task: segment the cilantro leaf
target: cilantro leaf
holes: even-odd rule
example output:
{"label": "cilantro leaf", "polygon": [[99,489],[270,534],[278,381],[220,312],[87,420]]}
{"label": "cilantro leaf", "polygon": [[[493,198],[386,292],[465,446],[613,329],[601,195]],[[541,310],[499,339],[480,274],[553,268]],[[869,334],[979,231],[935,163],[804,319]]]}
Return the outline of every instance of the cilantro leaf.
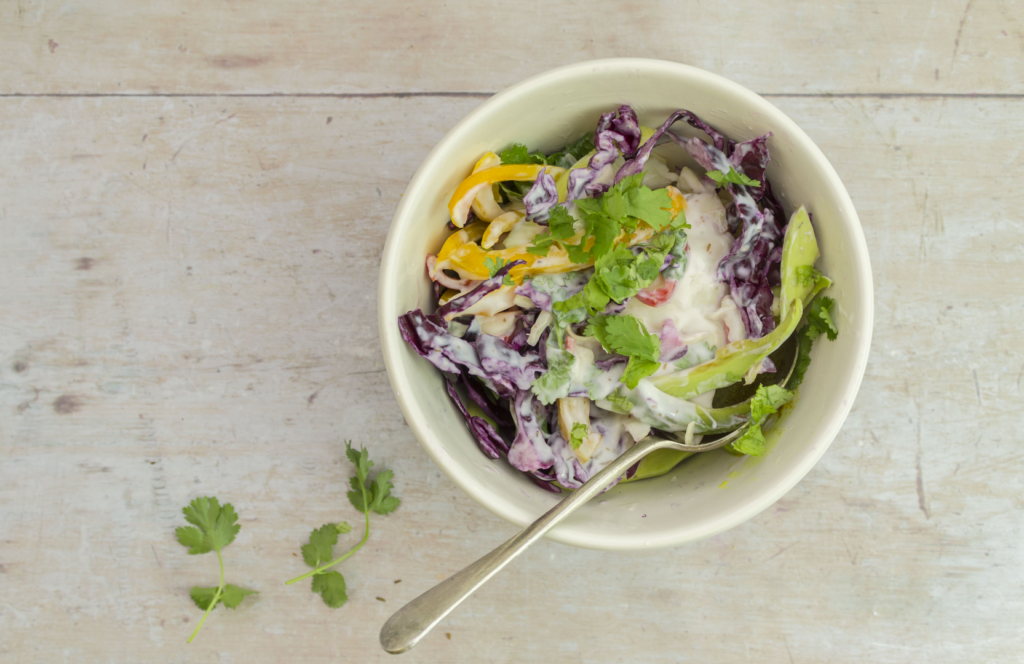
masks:
{"label": "cilantro leaf", "polygon": [[549,155],[546,159],[547,164],[553,165],[565,168],[569,168],[577,162],[584,156],[594,150],[594,145],[591,134],[589,132],[573,143],[566,145],[563,149]]}
{"label": "cilantro leaf", "polygon": [[389,514],[395,510],[400,504],[400,500],[396,497],[391,496],[390,492],[393,487],[391,480],[394,472],[388,469],[379,472],[373,480],[372,491],[372,497],[370,508],[378,514],[384,515]]}
{"label": "cilantro leaf", "polygon": [[[582,291],[584,298],[584,302],[588,311],[592,312],[597,312],[601,311],[608,305],[611,300],[608,294],[603,291],[595,279],[592,276]],[[592,332],[585,332],[589,336],[594,336]]]}
{"label": "cilantro leaf", "polygon": [[484,260],[485,267],[487,268],[489,274],[489,278],[493,278],[501,269],[505,267],[506,261],[500,257],[495,258],[487,257]]}
{"label": "cilantro leaf", "polygon": [[738,440],[731,444],[731,448],[738,453],[754,456],[760,456],[764,455],[766,447],[766,441],[760,426],[755,424],[749,427],[747,430]]}
{"label": "cilantro leaf", "polygon": [[331,608],[338,608],[342,606],[347,602],[346,585],[343,575],[336,571],[329,571],[313,576],[312,584],[312,591],[321,595],[324,602]]}
{"label": "cilantro leaf", "polygon": [[[258,591],[249,590],[232,584],[226,584],[218,597],[218,587],[209,588],[196,586],[191,589],[190,594],[193,601],[199,609],[204,610],[215,608],[219,604],[223,603],[228,608],[235,609],[247,595],[259,594]],[[216,596],[216,602],[211,605]]]}
{"label": "cilantro leaf", "polygon": [[196,527],[180,527],[175,530],[179,543],[189,547],[189,555],[196,555],[215,551],[219,552],[234,540],[241,527],[236,523],[238,518],[231,504],[220,505],[216,497],[201,497],[193,500],[183,511],[186,521]]}
{"label": "cilantro leaf", "polygon": [[633,404],[627,397],[614,392],[605,397],[605,399],[624,412],[628,412],[632,410]]}
{"label": "cilantro leaf", "polygon": [[794,393],[776,385],[760,385],[751,401],[751,421],[760,424],[770,415],[777,412],[784,405],[793,399]]}
{"label": "cilantro leaf", "polygon": [[586,311],[584,305],[584,296],[582,291],[563,301],[553,303],[552,308],[552,313],[557,325],[564,328],[570,324],[582,322],[586,319]]}
{"label": "cilantro leaf", "polygon": [[830,297],[823,297],[814,300],[810,305],[807,318],[808,325],[812,328],[817,335],[824,333],[830,341],[837,339],[838,331],[831,316],[831,312],[836,302]]}
{"label": "cilantro leaf", "polygon": [[670,226],[673,220],[673,216],[671,211],[672,203],[670,196],[664,189],[652,190],[644,185],[629,191],[626,198],[627,202],[626,213],[631,217],[641,219],[654,228],[659,230]]}
{"label": "cilantro leaf", "polygon": [[[214,608],[221,601],[218,596],[219,587],[203,587],[195,586],[190,591],[190,595],[193,601],[200,610],[206,610]],[[216,596],[218,601],[210,606]]]}
{"label": "cilantro leaf", "polygon": [[571,237],[575,234],[574,225],[574,220],[564,205],[554,205],[549,212],[548,224],[550,236],[555,239],[565,239]]}
{"label": "cilantro leaf", "polygon": [[[540,233],[533,238],[531,246],[527,247],[528,252],[535,255],[546,256],[555,241],[570,238],[575,234],[574,225],[574,220],[563,205],[554,205],[549,213],[548,230]],[[589,260],[577,260],[573,262],[584,263]],[[585,244],[585,237],[582,244]]]}
{"label": "cilantro leaf", "polygon": [[796,275],[798,282],[801,286],[811,287],[815,285],[818,279],[822,276],[821,272],[810,265],[802,265],[796,268]]}
{"label": "cilantro leaf", "polygon": [[570,444],[573,450],[578,450],[586,439],[589,437],[589,427],[585,424],[577,422],[573,426],[570,437]]}
{"label": "cilantro leaf", "polygon": [[533,238],[533,244],[527,248],[527,252],[539,256],[547,256],[554,241],[549,232],[542,232]]}
{"label": "cilantro leaf", "polygon": [[709,171],[705,174],[720,186],[722,186],[728,183],[756,187],[760,187],[762,183],[758,180],[754,180],[730,167],[729,172],[725,173],[720,170]]}
{"label": "cilantro leaf", "polygon": [[657,371],[661,366],[661,362],[648,360],[635,355],[630,357],[628,364],[620,380],[628,389],[635,389],[641,379],[651,375]]}
{"label": "cilantro leaf", "polygon": [[310,533],[309,543],[302,546],[300,550],[307,565],[314,568],[331,560],[333,556],[333,546],[337,543],[339,531],[335,524],[328,524],[322,525],[320,529],[315,529]]}
{"label": "cilantro leaf", "polygon": [[221,599],[224,605],[228,608],[235,609],[245,597],[250,595],[259,594],[258,591],[251,590],[239,587],[232,584],[226,584]]}
{"label": "cilantro leaf", "polygon": [[660,338],[648,332],[641,322],[631,315],[609,315],[599,314],[592,319],[588,329],[594,328],[594,335],[608,352],[638,357],[649,361],[656,362],[660,354]]}
{"label": "cilantro leaf", "polygon": [[543,404],[547,405],[553,403],[558,399],[568,396],[571,379],[570,371],[575,361],[575,356],[568,352],[555,349],[549,349],[548,366],[547,372],[535,379],[531,385],[531,390]]}
{"label": "cilantro leaf", "polygon": [[546,160],[544,156],[537,153],[529,153],[528,148],[522,144],[516,143],[501,152],[499,156],[502,164],[545,164]]}
{"label": "cilantro leaf", "polygon": [[688,229],[692,228],[690,224],[687,221],[684,209],[679,211],[673,218],[670,225],[674,229]]}
{"label": "cilantro leaf", "polygon": [[655,335],[649,333],[640,321],[630,315],[613,315],[598,314],[591,319],[586,333],[596,337],[606,351],[629,356],[629,361],[620,381],[630,389],[634,389],[640,380],[656,372],[662,366],[659,360],[660,352],[660,339]]}
{"label": "cilantro leaf", "polygon": [[579,244],[574,245],[570,244],[563,245],[567,252],[568,257],[573,263],[580,264],[584,264],[589,263],[592,259],[591,253],[585,248],[589,237],[585,235]]}
{"label": "cilantro leaf", "polygon": [[367,450],[362,447],[357,451],[352,446],[351,441],[346,441],[346,455],[349,460],[356,468],[357,476],[364,479],[368,476],[369,470],[374,464],[369,459]]}
{"label": "cilantro leaf", "polygon": [[[364,497],[365,479],[358,476],[353,476],[348,480],[352,488],[346,494],[351,504],[357,511],[365,513],[370,509]],[[365,498],[369,498],[368,492]]]}
{"label": "cilantro leaf", "polygon": [[596,260],[607,254],[612,248],[614,241],[619,233],[618,223],[607,215],[582,213],[586,227],[587,235],[594,237],[594,243],[590,250],[590,254]]}
{"label": "cilantro leaf", "polygon": [[798,333],[798,355],[795,368],[792,375],[786,385],[792,390],[798,388],[802,382],[807,369],[810,363],[810,353],[816,336],[809,325],[805,325]]}

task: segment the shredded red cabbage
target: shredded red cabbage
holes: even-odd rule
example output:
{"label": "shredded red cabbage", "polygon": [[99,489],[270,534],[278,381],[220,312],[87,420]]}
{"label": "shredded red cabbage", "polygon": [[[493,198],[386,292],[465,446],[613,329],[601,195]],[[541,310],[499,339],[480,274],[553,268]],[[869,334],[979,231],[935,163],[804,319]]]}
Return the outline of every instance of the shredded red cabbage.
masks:
{"label": "shredded red cabbage", "polygon": [[533,185],[522,199],[526,209],[526,219],[546,226],[552,208],[558,204],[558,191],[553,177],[545,171],[538,176]]}
{"label": "shredded red cabbage", "polygon": [[446,385],[449,396],[456,405],[466,420],[482,452],[492,459],[499,459],[502,452],[507,452],[509,448],[498,432],[483,418],[474,416],[469,413],[455,387],[453,381],[445,379]]}
{"label": "shredded red cabbage", "polygon": [[514,467],[522,471],[527,472],[550,468],[554,462],[554,457],[539,423],[538,409],[542,408],[540,401],[529,390],[516,393],[513,402],[513,412],[517,427],[517,435],[508,453],[508,461]]}

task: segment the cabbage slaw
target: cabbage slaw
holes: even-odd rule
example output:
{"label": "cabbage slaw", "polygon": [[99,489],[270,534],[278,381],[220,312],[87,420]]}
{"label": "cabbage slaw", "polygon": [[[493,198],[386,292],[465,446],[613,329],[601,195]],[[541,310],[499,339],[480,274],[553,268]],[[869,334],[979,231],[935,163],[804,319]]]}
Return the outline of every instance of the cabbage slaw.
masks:
{"label": "cabbage slaw", "polygon": [[[547,490],[574,489],[652,431],[690,441],[751,421],[750,401],[714,408],[714,390],[776,370],[769,355],[794,333],[808,307],[829,316],[813,298],[832,283],[813,268],[819,252],[809,216],[801,206],[788,221],[765,176],[770,133],[744,142],[731,141],[688,110],[676,111],[654,130],[640,125],[633,109],[625,105],[600,117],[595,132],[548,156],[517,145],[483,155],[452,195],[449,205],[451,236],[425,262],[440,305],[432,315],[414,309],[398,319],[401,336],[419,354],[445,373],[446,387],[484,454],[507,462]],[[630,468],[626,480],[664,474],[688,455],[670,451]],[[682,147],[705,173],[672,168],[654,148],[668,140]],[[712,139],[685,138],[671,129],[676,122],[685,122]],[[733,451],[757,454],[761,450],[747,446]]]}

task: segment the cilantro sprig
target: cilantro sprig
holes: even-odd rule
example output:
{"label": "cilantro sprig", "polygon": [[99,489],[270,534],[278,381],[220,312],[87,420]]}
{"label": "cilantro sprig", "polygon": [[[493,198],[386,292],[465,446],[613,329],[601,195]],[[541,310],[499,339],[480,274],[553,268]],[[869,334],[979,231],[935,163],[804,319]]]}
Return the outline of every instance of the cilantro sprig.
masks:
{"label": "cilantro sprig", "polygon": [[240,530],[237,513],[229,502],[222,506],[216,497],[200,497],[193,500],[183,511],[186,521],[193,525],[176,528],[175,533],[179,543],[189,548],[189,555],[201,555],[212,551],[216,553],[219,565],[219,584],[215,587],[193,587],[189,594],[198,608],[205,610],[202,618],[188,639],[188,643],[192,642],[205,622],[210,612],[220,603],[231,609],[236,608],[246,596],[259,593],[225,582],[222,549],[232,543]]}
{"label": "cilantro sprig", "polygon": [[740,185],[756,187],[761,187],[761,181],[752,179],[744,174],[737,172],[734,167],[730,167],[729,171],[725,172],[718,170],[709,171],[705,174],[720,186],[723,186],[730,183]]}
{"label": "cilantro sprig", "polygon": [[660,338],[648,332],[642,323],[631,315],[611,315],[599,314],[591,318],[585,333],[595,337],[608,352],[629,356],[629,361],[620,380],[628,389],[634,389],[641,379],[655,373],[661,366],[660,359]]}
{"label": "cilantro sprig", "polygon": [[[572,261],[581,264],[597,261],[613,250],[615,240],[622,231],[634,232],[642,220],[657,230],[688,228],[684,214],[672,215],[672,200],[664,189],[652,190],[642,184],[644,172],[625,178],[599,197],[595,198],[576,199],[575,204],[584,225],[584,232],[580,240],[574,244],[562,243]],[[536,236],[531,247],[527,249],[531,254],[546,256],[555,241],[565,240],[575,235],[573,219],[564,206],[556,206],[549,221],[549,230]]]}
{"label": "cilantro sprig", "polygon": [[770,415],[778,412],[784,405],[792,400],[794,393],[776,385],[765,386],[761,384],[751,401],[751,416],[749,428],[738,440],[731,444],[731,448],[738,453],[754,456],[762,456],[766,450],[766,440],[762,430],[762,426]]}
{"label": "cilantro sprig", "polygon": [[831,312],[836,302],[831,297],[822,297],[814,300],[808,310],[807,321],[808,326],[810,327],[815,338],[821,334],[825,334],[830,341],[836,340],[838,331],[831,316]]}
{"label": "cilantro sprig", "polygon": [[[500,257],[495,258],[489,257],[485,257],[484,262],[485,266],[488,270],[490,279],[492,278],[502,269],[507,265],[507,261]],[[502,281],[504,286],[510,286],[515,285],[515,281],[507,272]]]}
{"label": "cilantro sprig", "polygon": [[[838,332],[831,314],[835,304],[834,300],[829,297],[821,297],[815,299],[808,308],[807,322],[798,332],[798,353],[795,367],[792,376],[788,382],[788,387],[795,389],[801,385],[805,374],[810,364],[810,354],[814,341],[823,333],[831,341],[837,338]],[[798,271],[797,276],[801,279],[805,277]]]}
{"label": "cilantro sprig", "polygon": [[308,544],[301,548],[303,559],[313,570],[288,581],[287,586],[313,576],[312,591],[321,595],[324,602],[331,608],[338,608],[347,602],[346,584],[342,574],[330,569],[357,552],[367,542],[370,531],[370,512],[385,515],[392,513],[400,504],[400,499],[391,495],[393,472],[389,470],[381,470],[371,479],[369,475],[374,463],[369,459],[367,450],[362,446],[358,451],[353,449],[351,441],[346,441],[346,455],[357,471],[350,479],[351,489],[346,494],[353,507],[365,515],[365,532],[359,543],[342,555],[332,559],[334,546],[337,542],[339,534],[346,534],[353,529],[345,522],[325,524],[311,532]]}
{"label": "cilantro sprig", "polygon": [[[759,387],[751,402],[751,417],[749,429],[735,442],[730,445],[732,450],[744,454],[759,456],[764,454],[766,442],[761,426],[770,415],[775,413],[793,398],[794,392],[801,384],[810,362],[810,354],[814,341],[823,334],[830,340],[836,340],[838,332],[831,315],[835,302],[831,297],[818,297],[813,300],[808,308],[806,324],[797,332],[798,340],[796,363],[791,376],[786,383],[788,390],[776,385]],[[808,270],[797,269],[797,278],[812,283],[820,277],[820,272],[812,268]]]}
{"label": "cilantro sprig", "polygon": [[[564,205],[554,205],[549,213],[548,230],[536,235],[531,246],[527,248],[528,253],[545,257],[556,240],[565,240],[575,235],[574,220]],[[567,250],[570,251],[570,258],[579,263],[584,263],[588,260],[583,256],[576,256],[582,260],[576,261],[573,256],[572,250],[580,250],[580,245],[566,245]]]}
{"label": "cilantro sprig", "polygon": [[531,389],[544,405],[554,403],[557,399],[567,397],[570,388],[571,378],[571,369],[575,361],[575,356],[568,352],[555,349],[550,349],[548,359],[548,370],[531,383]]}
{"label": "cilantro sprig", "polygon": [[578,422],[573,424],[573,427],[570,434],[570,445],[573,450],[578,450],[587,439],[589,436],[589,429],[588,425]]}
{"label": "cilantro sprig", "polygon": [[590,133],[584,135],[576,141],[567,145],[563,149],[546,156],[539,151],[530,152],[525,145],[518,143],[513,144],[499,154],[502,164],[529,164],[552,165],[567,168],[572,166],[585,155],[594,150],[594,144]]}

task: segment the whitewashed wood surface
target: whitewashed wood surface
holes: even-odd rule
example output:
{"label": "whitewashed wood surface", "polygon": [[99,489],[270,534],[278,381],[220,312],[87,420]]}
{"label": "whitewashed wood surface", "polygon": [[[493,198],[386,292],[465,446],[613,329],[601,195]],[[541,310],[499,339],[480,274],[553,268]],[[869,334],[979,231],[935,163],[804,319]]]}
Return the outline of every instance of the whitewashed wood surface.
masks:
{"label": "whitewashed wood surface", "polygon": [[[429,461],[402,420],[383,369],[376,324],[377,270],[391,215],[406,183],[436,140],[491,92],[560,63],[598,57],[635,55],[684,61],[718,72],[765,94],[816,139],[844,180],[861,215],[872,257],[877,301],[874,345],[864,385],[846,426],[819,465],[777,505],[738,528],[698,544],[656,552],[611,555],[542,542],[465,604],[404,659],[410,662],[1016,662],[1024,651],[1024,230],[1021,143],[1024,139],[1024,6],[1016,2],[714,3],[423,3],[43,1],[0,1],[0,662],[368,662],[389,660],[376,643],[379,626],[404,602],[487,551],[514,532],[455,488]],[[297,550],[312,526],[358,516],[343,497],[350,467],[342,455],[346,437],[364,444],[395,472],[401,509],[377,519],[367,547],[343,565],[351,601],[332,611],[306,589],[282,583],[305,570]],[[235,611],[216,609],[193,645],[184,643],[199,617],[187,589],[217,579],[212,556],[189,557],[172,535],[190,498],[208,493],[232,502],[241,514],[242,532],[224,554],[229,581],[262,591]]]}

